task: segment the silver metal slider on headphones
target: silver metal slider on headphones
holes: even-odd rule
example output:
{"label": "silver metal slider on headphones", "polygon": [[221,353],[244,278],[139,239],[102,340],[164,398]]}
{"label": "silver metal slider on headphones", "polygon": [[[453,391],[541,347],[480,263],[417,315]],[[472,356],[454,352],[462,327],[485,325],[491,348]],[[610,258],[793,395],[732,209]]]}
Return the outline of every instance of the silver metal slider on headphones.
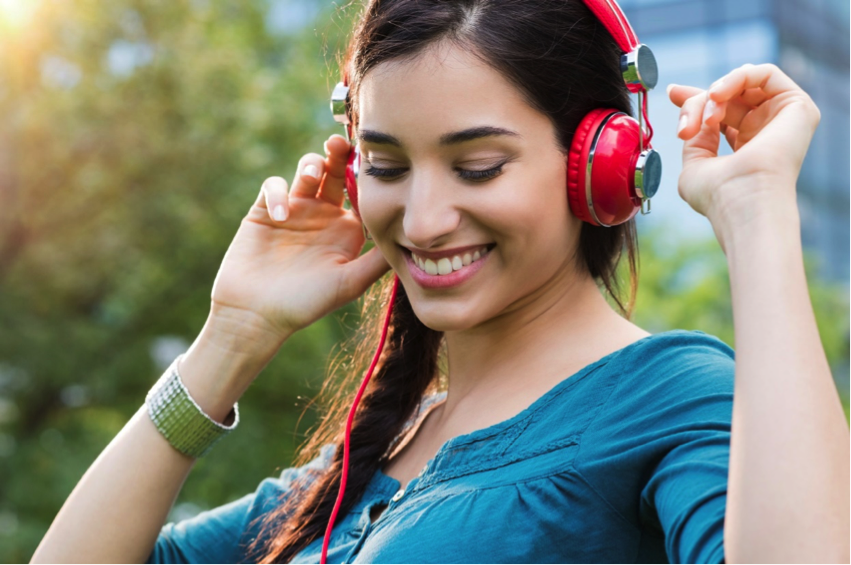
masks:
{"label": "silver metal slider on headphones", "polygon": [[645,200],[649,201],[656,193],[661,182],[662,168],[661,157],[658,152],[653,149],[648,149],[640,153],[636,162],[634,172],[634,184],[636,195],[642,199],[642,207]]}
{"label": "silver metal slider on headphones", "polygon": [[623,77],[628,90],[633,93],[638,92],[643,89],[649,91],[655,87],[658,81],[658,68],[655,56],[650,48],[644,44],[640,44],[630,52],[622,55],[620,64]]}
{"label": "silver metal slider on headphones", "polygon": [[349,87],[342,82],[338,82],[331,95],[331,99],[330,108],[335,121],[344,125],[348,125],[350,123],[347,110],[348,110],[348,97]]}

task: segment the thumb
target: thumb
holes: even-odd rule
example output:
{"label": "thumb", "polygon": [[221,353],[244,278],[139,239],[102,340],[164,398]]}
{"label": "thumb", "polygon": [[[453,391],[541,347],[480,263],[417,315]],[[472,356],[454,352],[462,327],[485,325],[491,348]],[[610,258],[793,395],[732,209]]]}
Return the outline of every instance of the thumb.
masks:
{"label": "thumb", "polygon": [[684,140],[683,147],[683,166],[686,167],[694,162],[717,157],[718,153],[721,132],[719,124],[701,122],[696,133]]}
{"label": "thumb", "polygon": [[342,293],[346,296],[346,301],[351,301],[363,294],[367,288],[391,268],[377,247],[372,247],[368,252],[345,264]]}

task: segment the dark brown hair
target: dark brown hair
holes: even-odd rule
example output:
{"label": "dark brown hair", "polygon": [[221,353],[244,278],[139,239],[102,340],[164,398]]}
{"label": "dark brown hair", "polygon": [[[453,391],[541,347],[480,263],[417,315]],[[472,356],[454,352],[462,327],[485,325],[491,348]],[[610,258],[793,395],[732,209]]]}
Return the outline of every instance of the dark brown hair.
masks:
{"label": "dark brown hair", "polygon": [[[357,124],[359,87],[366,73],[385,61],[411,59],[438,42],[448,41],[471,52],[515,84],[529,105],[551,118],[561,150],[566,156],[576,127],[584,115],[596,107],[612,107],[632,115],[631,101],[620,71],[620,51],[611,35],[581,0],[366,0],[340,65],[348,71],[353,122]],[[351,356],[337,356],[318,398],[326,409],[322,421],[298,454],[294,465],[302,465],[316,456],[323,445],[337,444],[328,470],[315,472],[290,490],[285,501],[263,518],[262,531],[252,546],[261,563],[286,563],[310,543],[323,537],[341,482],[344,427],[354,394],[374,353],[393,282],[391,271],[364,296],[360,329],[350,342]],[[338,515],[338,523],[355,504],[378,469],[384,465],[395,437],[401,432],[406,421],[414,415],[424,395],[440,388],[443,333],[424,326],[416,316],[400,284],[384,349],[359,406],[351,431],[350,462],[345,497]],[[637,238],[634,219],[610,229],[583,223],[575,260],[596,280],[628,320],[631,316],[637,288]],[[628,253],[630,293],[625,307],[616,271],[624,248]]]}

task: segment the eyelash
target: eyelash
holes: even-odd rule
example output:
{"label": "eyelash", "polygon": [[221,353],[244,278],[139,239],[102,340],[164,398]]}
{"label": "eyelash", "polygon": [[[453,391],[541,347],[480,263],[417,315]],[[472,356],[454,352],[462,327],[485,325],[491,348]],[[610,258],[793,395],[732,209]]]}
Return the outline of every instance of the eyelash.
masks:
{"label": "eyelash", "polygon": [[[493,178],[502,173],[502,169],[505,163],[499,165],[490,169],[479,171],[473,171],[462,169],[456,169],[460,178],[478,182],[482,182]],[[367,166],[363,172],[368,175],[378,178],[391,178],[399,176],[407,170],[403,168],[378,168],[371,166]]]}

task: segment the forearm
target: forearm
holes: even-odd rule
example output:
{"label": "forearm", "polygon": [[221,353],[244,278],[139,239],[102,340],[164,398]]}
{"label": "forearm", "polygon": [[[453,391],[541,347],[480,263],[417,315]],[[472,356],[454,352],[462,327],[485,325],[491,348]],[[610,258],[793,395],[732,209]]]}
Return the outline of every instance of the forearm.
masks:
{"label": "forearm", "polygon": [[62,507],[31,559],[31,563],[95,563],[144,562],[152,550],[158,534],[195,460],[175,450],[154,426],[143,405],[88,469]]}
{"label": "forearm", "polygon": [[849,562],[849,432],[815,322],[804,272],[797,207],[791,206],[760,215],[750,214],[746,222],[724,233],[732,294],[735,336],[736,366],[729,479],[725,529],[725,551],[728,562]]}
{"label": "forearm", "polygon": [[[148,558],[170,510],[195,461],[172,447],[151,420],[144,403],[88,469],[60,510],[32,558],[32,562],[74,562],[97,563],[143,562]],[[276,351],[280,344],[270,343],[259,349],[257,340],[248,345],[235,338],[239,332],[221,331],[236,328],[231,322],[209,321],[180,364],[180,374],[189,392],[202,409],[216,421],[223,422],[233,405]]]}

